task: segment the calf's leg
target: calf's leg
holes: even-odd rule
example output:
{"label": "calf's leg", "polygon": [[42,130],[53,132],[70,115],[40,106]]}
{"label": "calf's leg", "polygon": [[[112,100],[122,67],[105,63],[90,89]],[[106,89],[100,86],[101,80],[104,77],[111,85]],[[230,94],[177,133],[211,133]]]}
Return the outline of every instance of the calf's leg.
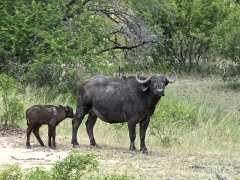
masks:
{"label": "calf's leg", "polygon": [[39,135],[39,131],[40,125],[38,125],[33,128],[33,132],[38,141],[43,148],[45,146]]}
{"label": "calf's leg", "polygon": [[51,148],[56,149],[55,138],[56,135],[56,131],[54,130],[56,130],[56,126],[51,124],[49,124],[48,127],[48,147]]}
{"label": "calf's leg", "polygon": [[32,131],[33,127],[30,125],[29,125],[26,131],[27,136],[27,140],[26,145],[28,149],[31,149],[30,140],[30,135]]}

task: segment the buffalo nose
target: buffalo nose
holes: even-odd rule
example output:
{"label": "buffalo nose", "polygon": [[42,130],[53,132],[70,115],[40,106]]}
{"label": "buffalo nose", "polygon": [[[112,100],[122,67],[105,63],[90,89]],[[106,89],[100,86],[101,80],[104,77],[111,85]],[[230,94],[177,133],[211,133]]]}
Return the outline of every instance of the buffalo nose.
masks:
{"label": "buffalo nose", "polygon": [[164,90],[162,89],[156,89],[157,94],[164,96]]}

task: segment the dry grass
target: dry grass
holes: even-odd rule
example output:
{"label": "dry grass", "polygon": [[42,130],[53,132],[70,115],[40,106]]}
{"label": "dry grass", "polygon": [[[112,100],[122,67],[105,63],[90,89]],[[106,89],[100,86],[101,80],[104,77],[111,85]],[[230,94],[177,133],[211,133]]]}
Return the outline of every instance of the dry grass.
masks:
{"label": "dry grass", "polygon": [[[138,179],[216,179],[215,173],[219,172],[224,177],[228,179],[240,179],[240,139],[240,128],[239,124],[240,116],[240,90],[233,90],[226,88],[227,84],[216,78],[208,79],[179,79],[175,84],[168,87],[167,94],[164,98],[169,98],[169,100],[174,101],[171,96],[177,97],[177,101],[190,106],[194,105],[198,108],[198,119],[199,123],[197,127],[193,128],[183,126],[179,130],[175,127],[166,127],[166,129],[172,128],[170,146],[166,147],[162,144],[159,138],[152,136],[148,133],[146,142],[152,155],[148,156],[140,154],[133,158],[128,150],[129,142],[127,127],[123,128],[123,132],[117,132],[109,125],[99,121],[96,125],[95,130],[96,141],[103,146],[101,150],[97,150],[91,149],[91,151],[98,154],[101,164],[101,172],[107,172],[124,173],[133,174]],[[82,150],[89,151],[88,144],[88,138],[86,134],[84,125],[82,125],[79,136],[79,140],[85,139]],[[137,136],[136,144],[139,148],[139,139]]]}
{"label": "dry grass", "polygon": [[[169,146],[165,146],[158,137],[150,135],[149,128],[147,136],[146,143],[150,152],[149,157],[140,153],[133,157],[128,150],[129,146],[129,140],[127,126],[124,126],[121,131],[116,131],[113,125],[107,124],[101,121],[97,121],[94,130],[96,142],[102,147],[98,149],[90,147],[84,121],[79,129],[78,138],[80,145],[79,153],[92,153],[97,154],[99,163],[100,174],[108,174],[117,173],[132,175],[137,179],[166,179],[170,180],[181,179],[216,179],[217,172],[227,179],[240,179],[240,128],[239,124],[240,116],[240,88],[230,89],[228,85],[216,78],[201,79],[183,78],[180,77],[176,83],[168,86],[165,98],[172,102],[176,101],[190,107],[198,107],[197,118],[198,125],[195,127],[180,126],[169,125],[164,129],[169,133],[170,141]],[[71,151],[71,120],[67,119],[57,127],[57,135],[56,139],[58,148],[55,152],[67,152]],[[41,128],[43,141],[47,144],[47,127]],[[41,101],[41,99],[31,101],[26,100],[26,106],[35,102]],[[139,147],[139,133],[137,133],[136,145]],[[25,149],[25,141],[18,146]],[[39,146],[33,136],[31,141],[35,141],[35,147]],[[60,102],[55,100],[50,104],[55,104]],[[63,105],[70,102],[64,101]],[[75,109],[75,104],[71,104]]]}

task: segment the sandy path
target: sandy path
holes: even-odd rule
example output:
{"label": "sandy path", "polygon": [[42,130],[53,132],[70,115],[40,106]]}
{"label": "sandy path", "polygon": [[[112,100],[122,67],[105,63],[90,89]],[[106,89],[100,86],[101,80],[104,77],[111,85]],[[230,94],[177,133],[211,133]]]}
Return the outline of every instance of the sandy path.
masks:
{"label": "sandy path", "polygon": [[[42,148],[35,139],[36,139],[32,134],[31,137],[31,141],[32,149],[27,149],[25,145],[26,139],[25,133],[17,133],[14,135],[4,134],[4,136],[0,135],[0,169],[4,168],[6,164],[13,164],[15,163],[21,166],[21,168],[25,169],[30,168],[35,166],[39,166],[43,167],[47,169],[50,169],[55,162],[60,159],[62,159],[67,156],[71,149],[69,149],[63,147],[59,147],[59,149],[55,150],[54,150],[47,148]],[[68,142],[68,148],[70,144]],[[46,138],[42,138],[43,140]]]}

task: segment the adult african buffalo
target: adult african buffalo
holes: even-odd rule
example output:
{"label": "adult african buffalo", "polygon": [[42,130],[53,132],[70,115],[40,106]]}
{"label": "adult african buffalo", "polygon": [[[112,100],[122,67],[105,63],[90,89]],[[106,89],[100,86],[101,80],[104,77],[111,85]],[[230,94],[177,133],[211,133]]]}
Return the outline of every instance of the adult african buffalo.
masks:
{"label": "adult african buffalo", "polygon": [[145,144],[145,135],[151,117],[155,110],[156,105],[164,94],[164,90],[168,83],[173,83],[176,79],[176,73],[172,71],[174,75],[173,79],[169,79],[161,74],[155,74],[147,78],[139,78],[139,72],[135,77],[133,76],[123,79],[110,77],[102,75],[93,76],[86,80],[80,84],[78,90],[76,114],[72,122],[72,143],[74,148],[79,148],[79,144],[77,140],[77,131],[85,115],[89,113],[86,123],[86,128],[90,141],[90,145],[94,146],[98,146],[94,139],[93,128],[96,122],[97,118],[109,123],[118,123],[127,122],[128,126],[130,141],[130,149],[135,156],[137,152],[135,145],[136,131],[135,133],[136,124],[140,122],[140,149],[144,154],[148,154],[148,150]]}

